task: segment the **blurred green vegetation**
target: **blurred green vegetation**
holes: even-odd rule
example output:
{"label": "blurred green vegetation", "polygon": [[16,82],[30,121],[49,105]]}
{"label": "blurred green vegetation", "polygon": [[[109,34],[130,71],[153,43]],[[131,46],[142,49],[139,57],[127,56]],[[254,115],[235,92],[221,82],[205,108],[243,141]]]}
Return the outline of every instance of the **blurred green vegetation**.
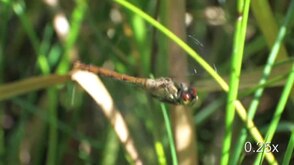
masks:
{"label": "blurred green vegetation", "polygon": [[[134,13],[112,1],[88,1],[80,0],[72,1],[0,0],[0,96],[5,95],[3,87],[33,77],[39,78],[56,74],[64,77],[57,80],[47,80],[31,87],[23,86],[25,94],[0,100],[0,164],[129,164],[133,163],[101,110],[87,94],[75,83],[65,76],[70,73],[73,62],[79,60],[86,63],[108,68],[118,72],[141,77],[175,76],[168,69],[167,40],[166,36]],[[279,31],[285,19],[291,1],[267,2],[260,0],[252,3],[247,27],[238,98],[248,108],[258,87],[266,87],[262,95],[259,99],[254,121],[263,136],[268,135],[267,131],[272,121],[276,122],[272,144],[278,144],[279,152],[273,153],[278,162],[294,162],[290,151],[293,149],[294,116],[292,112],[294,108],[294,93],[285,92],[284,85],[293,90],[291,79],[287,80],[293,64],[294,43],[293,36],[293,20],[289,25],[277,57],[273,62],[272,74],[266,84],[258,84]],[[235,2],[229,1],[188,1],[186,3],[186,16],[183,20],[187,33],[186,42],[225,79],[231,72],[231,56],[234,45],[235,26],[238,15]],[[107,78],[101,77],[117,107],[124,116],[141,158],[145,164],[173,164],[172,155],[161,107],[159,102],[137,87]],[[226,100],[227,94],[221,91],[219,86],[196,61],[184,53],[183,55],[189,61],[187,66],[181,70],[198,90],[199,98],[198,102],[189,106],[194,118],[197,133],[198,163],[203,164],[218,164],[222,157],[222,143],[224,136]],[[258,147],[250,135],[240,136],[240,130],[244,126],[236,115],[232,131],[231,152],[233,163],[250,164],[254,162],[257,154],[252,152],[248,153],[244,151],[244,141],[250,141],[255,151]],[[133,1],[129,1],[160,22],[166,21],[166,12],[162,6],[169,1]],[[19,90],[10,85],[9,92],[13,93]],[[273,116],[278,116],[277,112],[282,112],[274,121]],[[43,89],[35,91],[41,85]],[[233,146],[241,146],[239,149]]]}

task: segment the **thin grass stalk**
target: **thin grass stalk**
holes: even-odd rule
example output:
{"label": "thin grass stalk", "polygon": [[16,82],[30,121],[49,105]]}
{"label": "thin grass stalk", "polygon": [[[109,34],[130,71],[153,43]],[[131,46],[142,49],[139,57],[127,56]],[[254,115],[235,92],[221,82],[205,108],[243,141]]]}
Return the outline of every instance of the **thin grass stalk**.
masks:
{"label": "thin grass stalk", "polygon": [[45,29],[44,36],[43,40],[41,41],[38,56],[37,61],[43,75],[47,75],[50,74],[51,70],[50,68],[48,59],[45,55],[50,47],[50,42],[52,38],[53,34],[53,31],[51,26],[49,25],[47,25]]}
{"label": "thin grass stalk", "polygon": [[119,146],[120,144],[116,134],[115,133],[111,127],[109,128],[107,128],[107,136],[105,144],[105,149],[103,151],[102,157],[101,164],[115,164],[115,163],[117,160],[119,153]]}
{"label": "thin grass stalk", "polygon": [[[4,163],[5,161],[6,146],[5,144],[5,135],[4,128],[0,128],[0,164],[6,164]],[[0,113],[0,120],[1,118],[0,122],[2,122],[3,124],[4,120],[3,122],[4,116],[4,112],[1,110]],[[0,109],[2,109],[3,109],[3,105],[0,105]]]}
{"label": "thin grass stalk", "polygon": [[23,118],[22,114],[18,125],[15,129],[10,136],[10,137],[7,142],[7,148],[8,148],[6,153],[6,157],[5,159],[6,163],[4,164],[21,164],[21,162],[18,156],[20,153],[21,143],[24,137],[24,123],[22,116]]}
{"label": "thin grass stalk", "polygon": [[28,18],[28,17],[25,12],[26,8],[25,7],[25,2],[21,1],[19,1],[15,3],[12,5],[14,11],[19,18],[25,31],[27,34],[35,52],[37,56],[37,63],[40,68],[41,72],[44,74],[48,74],[50,69],[49,64],[44,54],[40,52],[42,47],[40,47],[40,42],[34,29]]}
{"label": "thin grass stalk", "polygon": [[74,45],[77,40],[81,26],[83,19],[84,21],[84,16],[86,12],[87,8],[87,1],[83,0],[77,0],[76,3],[76,5],[71,17],[72,17],[70,23],[70,30],[65,42],[65,48],[64,53],[60,62],[57,68],[56,72],[60,74],[66,73],[69,69],[71,64],[69,56],[70,50],[72,50],[72,49]]}
{"label": "thin grass stalk", "polygon": [[294,147],[294,129],[292,129],[291,134],[288,145],[287,144],[287,149],[286,149],[282,164],[283,165],[289,165],[290,163],[291,158],[293,153]]}
{"label": "thin grass stalk", "polygon": [[177,165],[178,163],[177,155],[176,150],[175,144],[173,136],[171,126],[172,128],[171,124],[167,110],[163,103],[160,104],[164,119],[167,132],[169,142],[170,146],[171,154],[173,165]]}
{"label": "thin grass stalk", "polygon": [[57,94],[57,90],[55,89],[48,89],[47,94],[50,105],[49,106],[49,127],[48,144],[48,148],[46,164],[49,165],[56,164],[57,162],[57,156],[58,138],[57,119],[57,105],[58,99]]}
{"label": "thin grass stalk", "polygon": [[225,165],[229,163],[230,150],[232,141],[233,125],[233,123],[235,115],[235,110],[234,101],[237,100],[241,69],[244,49],[246,30],[249,12],[250,2],[250,0],[245,1],[241,0],[239,0],[237,6],[237,12],[240,14],[237,19],[236,24],[236,29],[235,33],[233,49],[231,67],[230,83],[229,86],[230,86],[228,94],[226,111],[225,128],[225,134],[224,138],[222,151],[221,164]]}
{"label": "thin grass stalk", "polygon": [[[6,45],[5,43],[7,40],[7,36],[8,36],[6,32],[7,30],[8,20],[9,20],[8,18],[10,6],[9,2],[8,1],[6,5],[5,3],[2,7],[2,11],[0,11],[1,16],[2,14],[2,18],[0,21],[0,82],[2,85],[4,78],[4,73],[5,75],[4,68],[5,64],[4,45]],[[6,152],[5,137],[5,131],[3,127],[0,127],[0,164],[5,164],[5,154],[7,151]],[[4,111],[2,111],[4,107],[4,105],[2,104],[0,104],[0,110],[1,108],[0,115],[0,122],[3,123],[4,123],[5,116],[4,115]]]}
{"label": "thin grass stalk", "polygon": [[25,2],[23,1],[18,1],[12,5],[12,7],[15,13],[19,18],[25,31],[26,32],[35,52],[37,53],[39,49],[39,40],[36,33],[35,32],[33,27],[28,18],[28,17],[25,12],[26,8],[25,7]]}

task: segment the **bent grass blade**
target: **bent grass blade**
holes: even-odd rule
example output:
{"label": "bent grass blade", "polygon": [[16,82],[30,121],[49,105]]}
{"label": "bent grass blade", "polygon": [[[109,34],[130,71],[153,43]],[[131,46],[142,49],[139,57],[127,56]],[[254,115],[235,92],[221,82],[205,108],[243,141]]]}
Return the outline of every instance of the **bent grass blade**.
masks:
{"label": "bent grass blade", "polygon": [[103,112],[107,118],[110,122],[116,133],[119,139],[124,146],[126,150],[135,164],[142,164],[142,160],[139,156],[138,152],[128,128],[125,120],[119,110],[116,108],[110,95],[98,77],[94,74],[90,72],[80,71],[82,70],[76,70],[78,71],[73,71],[71,76],[72,80],[73,80],[79,83],[82,87],[95,101],[101,108]]}

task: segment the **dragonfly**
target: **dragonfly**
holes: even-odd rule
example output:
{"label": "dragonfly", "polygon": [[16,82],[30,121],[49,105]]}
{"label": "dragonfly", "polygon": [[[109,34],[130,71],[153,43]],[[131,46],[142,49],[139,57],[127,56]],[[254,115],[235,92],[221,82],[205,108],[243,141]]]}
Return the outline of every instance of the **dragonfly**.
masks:
{"label": "dragonfly", "polygon": [[78,61],[74,65],[74,69],[83,70],[91,72],[102,76],[111,78],[133,84],[142,88],[149,92],[152,96],[160,100],[160,101],[172,104],[180,104],[184,105],[191,104],[197,101],[198,99],[197,91],[195,87],[188,86],[184,83],[178,83],[172,80],[171,78],[167,77],[162,77],[154,79],[150,78],[146,78],[136,77],[125,74],[121,74],[111,70],[101,67],[99,67],[92,65],[85,64]]}

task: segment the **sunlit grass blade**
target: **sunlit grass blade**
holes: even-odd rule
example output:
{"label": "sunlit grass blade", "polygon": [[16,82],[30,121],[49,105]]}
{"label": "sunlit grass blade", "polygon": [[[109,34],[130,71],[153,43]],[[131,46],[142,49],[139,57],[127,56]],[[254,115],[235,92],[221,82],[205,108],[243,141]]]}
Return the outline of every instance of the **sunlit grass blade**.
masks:
{"label": "sunlit grass blade", "polygon": [[126,151],[129,155],[133,163],[138,164],[142,164],[142,161],[138,152],[137,148],[131,135],[129,129],[125,120],[120,112],[115,106],[111,97],[109,93],[98,76],[93,73],[85,71],[79,70],[77,70],[72,73],[72,80],[76,81],[94,100],[99,107],[101,107],[101,109],[104,114],[111,124],[119,139]]}
{"label": "sunlit grass blade", "polygon": [[[271,9],[270,3],[269,1],[261,0],[255,0],[251,2],[251,8],[255,18],[257,21],[257,23],[263,34],[267,43],[268,47],[272,47],[274,44],[276,37],[278,33],[278,27],[275,18],[274,14]],[[277,61],[278,60],[279,61],[284,60],[288,58],[288,54],[286,49],[283,44],[281,47],[278,53]],[[272,28],[267,28],[270,27]]]}

